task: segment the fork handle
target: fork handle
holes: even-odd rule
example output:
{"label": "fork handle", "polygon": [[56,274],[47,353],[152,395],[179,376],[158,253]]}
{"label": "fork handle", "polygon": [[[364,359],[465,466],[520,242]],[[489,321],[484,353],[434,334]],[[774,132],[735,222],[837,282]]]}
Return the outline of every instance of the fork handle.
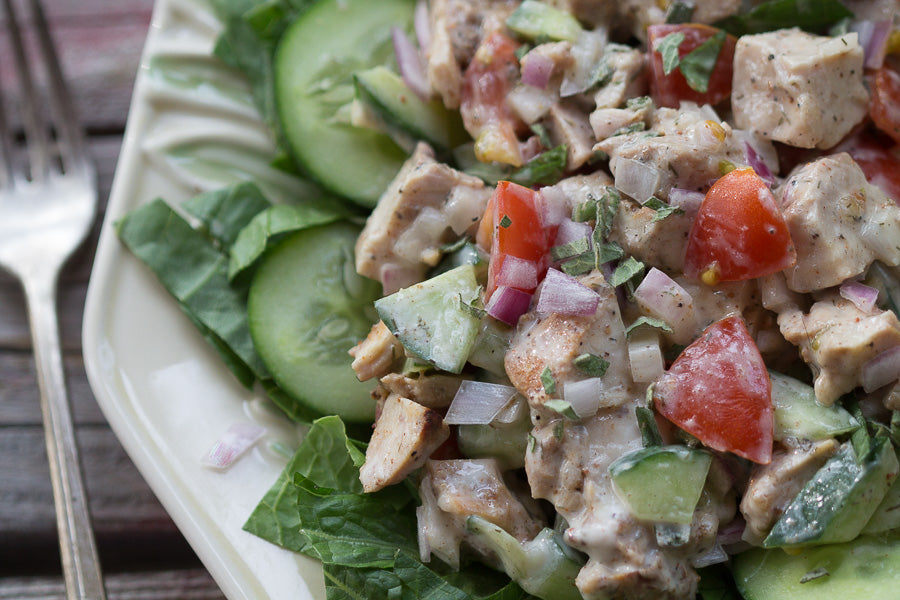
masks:
{"label": "fork handle", "polygon": [[46,446],[50,469],[59,536],[62,564],[68,600],[105,600],[105,594],[96,545],[91,524],[79,460],[71,410],[66,392],[56,305],[57,272],[43,274],[33,273],[31,277],[25,277],[25,288],[39,384]]}

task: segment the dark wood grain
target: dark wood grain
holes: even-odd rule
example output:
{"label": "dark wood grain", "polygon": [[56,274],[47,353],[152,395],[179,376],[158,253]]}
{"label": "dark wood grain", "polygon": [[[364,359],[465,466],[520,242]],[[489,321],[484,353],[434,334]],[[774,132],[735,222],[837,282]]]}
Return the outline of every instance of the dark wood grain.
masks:
{"label": "dark wood grain", "polygon": [[[86,379],[81,351],[81,325],[85,296],[98,234],[121,146],[134,80],[151,17],[154,0],[44,0],[45,8],[77,106],[89,136],[89,149],[98,171],[100,217],[84,247],[77,252],[62,272],[58,301],[66,373],[98,545],[111,600],[168,600],[219,599],[224,597],[117,441],[98,407]],[[64,599],[55,520],[29,332],[21,289],[11,277],[0,271],[0,600]],[[8,103],[15,82],[7,44],[5,16],[0,9],[0,89]],[[28,43],[32,43],[27,18],[21,23]]]}

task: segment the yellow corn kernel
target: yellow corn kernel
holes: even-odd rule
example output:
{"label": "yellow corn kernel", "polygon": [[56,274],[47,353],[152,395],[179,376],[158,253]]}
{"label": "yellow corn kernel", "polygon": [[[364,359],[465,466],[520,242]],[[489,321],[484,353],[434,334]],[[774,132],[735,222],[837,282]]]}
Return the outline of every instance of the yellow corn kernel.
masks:
{"label": "yellow corn kernel", "polygon": [[726,137],[726,132],[724,128],[717,122],[712,120],[708,120],[704,122],[710,131],[720,142],[724,142]]}
{"label": "yellow corn kernel", "polygon": [[718,267],[718,263],[714,263],[701,273],[700,278],[703,283],[709,286],[715,286],[720,280],[720,276]]}
{"label": "yellow corn kernel", "polygon": [[900,53],[900,30],[895,29],[891,33],[888,40],[886,49],[887,53],[893,54],[894,53]]}

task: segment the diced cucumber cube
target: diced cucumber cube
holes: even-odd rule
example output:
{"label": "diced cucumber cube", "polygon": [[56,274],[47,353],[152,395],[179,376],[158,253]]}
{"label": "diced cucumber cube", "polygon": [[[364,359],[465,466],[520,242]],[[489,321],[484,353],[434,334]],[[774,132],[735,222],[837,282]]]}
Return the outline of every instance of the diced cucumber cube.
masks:
{"label": "diced cucumber cube", "polygon": [[679,445],[647,447],[624,455],[612,463],[609,468],[616,492],[636,518],[647,521],[678,524],[691,524],[694,511],[703,489],[712,458],[708,452]]}
{"label": "diced cucumber cube", "polygon": [[473,265],[461,266],[423,282],[382,298],[375,302],[375,307],[381,319],[407,350],[438,368],[453,373],[460,373],[471,351],[480,327],[481,320],[471,306],[478,298],[480,293]]}
{"label": "diced cucumber cube", "polygon": [[789,438],[805,439],[815,441],[827,439],[849,432],[857,428],[859,424],[848,411],[838,405],[826,406],[816,402],[814,388],[794,378],[775,372],[770,371],[769,375],[772,387],[772,399],[774,407],[774,439],[779,441]]}

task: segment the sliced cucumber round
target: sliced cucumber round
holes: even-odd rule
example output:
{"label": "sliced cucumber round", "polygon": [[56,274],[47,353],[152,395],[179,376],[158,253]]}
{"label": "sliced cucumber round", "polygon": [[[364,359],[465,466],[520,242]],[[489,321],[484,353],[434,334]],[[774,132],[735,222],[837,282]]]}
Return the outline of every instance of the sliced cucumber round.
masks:
{"label": "sliced cucumber round", "polygon": [[767,550],[756,548],[734,556],[734,578],[741,595],[748,600],[818,600],[835,598],[877,600],[897,599],[900,576],[900,530],[881,536],[862,536],[851,542],[806,548],[794,554],[789,554],[780,549]]}
{"label": "sliced cucumber round", "polygon": [[249,328],[255,347],[279,387],[305,405],[322,414],[336,414],[349,421],[366,421],[374,418],[374,403],[369,395],[373,384],[359,382],[350,366],[352,360],[347,351],[364,338],[377,317],[371,305],[380,294],[380,285],[357,274],[354,267],[353,248],[360,229],[344,221],[300,231],[287,238],[264,256],[252,281],[248,301]]}
{"label": "sliced cucumber round", "polygon": [[274,62],[274,84],[278,115],[292,153],[309,174],[329,190],[367,207],[373,207],[405,160],[407,154],[385,134],[353,126],[339,115],[354,98],[353,74],[389,61],[392,53],[391,26],[406,27],[411,22],[415,3],[409,0],[320,0],[301,15],[285,32],[276,51]]}

